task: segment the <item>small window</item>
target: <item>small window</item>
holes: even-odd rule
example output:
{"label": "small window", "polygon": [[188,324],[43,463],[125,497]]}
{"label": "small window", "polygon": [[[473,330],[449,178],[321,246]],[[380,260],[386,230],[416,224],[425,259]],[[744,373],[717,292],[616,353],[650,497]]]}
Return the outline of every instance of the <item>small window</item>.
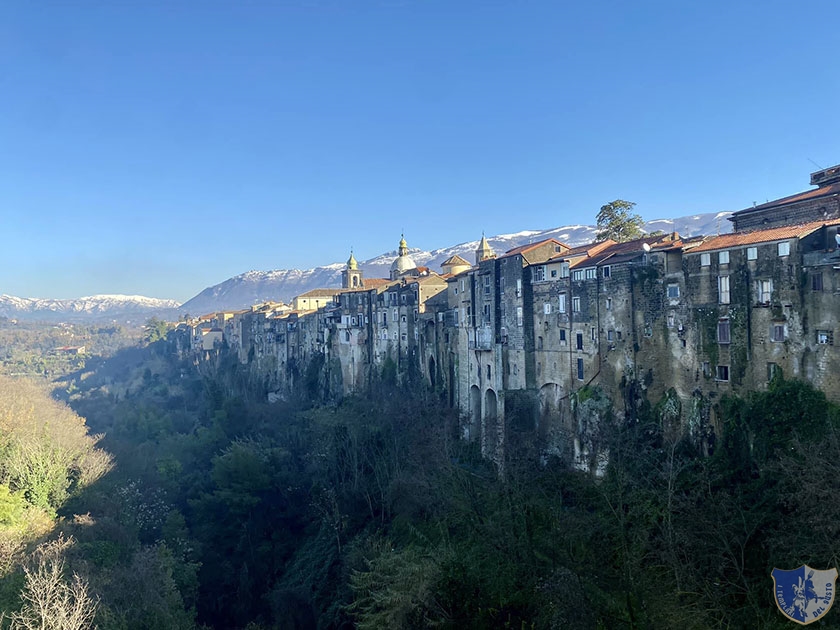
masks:
{"label": "small window", "polygon": [[767,362],[767,381],[770,382],[780,371],[779,365],[773,362]]}
{"label": "small window", "polygon": [[584,363],[582,358],[578,358],[577,361],[577,379],[583,381],[584,379]]}
{"label": "small window", "polygon": [[592,329],[591,327],[591,339],[592,341],[596,341],[597,339],[597,329],[593,327]]}
{"label": "small window", "polygon": [[787,241],[785,242],[778,243],[778,255],[781,257],[788,256],[790,253],[790,243]]}
{"label": "small window", "polygon": [[675,314],[673,311],[668,313],[667,318],[667,327],[669,328],[673,328],[675,324]]}
{"label": "small window", "polygon": [[811,273],[811,287],[812,291],[823,291],[823,276],[821,272]]}
{"label": "small window", "polygon": [[785,341],[785,325],[782,323],[774,323],[771,328],[771,340],[774,342],[781,342]]}
{"label": "small window", "polygon": [[537,347],[538,350],[543,350],[543,338],[542,336],[538,336],[538,340]]}
{"label": "small window", "polygon": [[486,366],[486,376],[488,380],[491,379],[491,366],[492,365],[488,364]]}
{"label": "small window", "polygon": [[569,265],[568,263],[562,263],[560,269],[560,277],[563,278],[568,278],[570,274]]}
{"label": "small window", "polygon": [[573,297],[572,300],[572,311],[575,312],[580,312],[581,310],[581,298],[579,297]]}
{"label": "small window", "polygon": [[771,280],[757,280],[758,292],[758,302],[762,304],[768,304],[771,302],[773,286]]}
{"label": "small window", "polygon": [[398,309],[393,309],[393,321],[395,322],[399,321]]}
{"label": "small window", "polygon": [[700,257],[700,263],[701,267],[704,266],[710,266],[710,254],[708,253],[702,253]]}
{"label": "small window", "polygon": [[557,269],[551,269],[550,273],[550,277],[553,278],[557,278]]}
{"label": "small window", "polygon": [[614,331],[612,330],[608,330],[607,333],[607,340],[608,342],[612,342],[614,339]]}
{"label": "small window", "polygon": [[678,284],[669,284],[667,287],[667,297],[670,299],[678,299],[680,295],[680,288]]}
{"label": "small window", "polygon": [[419,314],[417,309],[414,309],[413,316],[415,322],[418,321],[419,317]]}
{"label": "small window", "polygon": [[757,260],[757,247],[748,247],[746,251],[747,253],[747,260]]}
{"label": "small window", "polygon": [[605,306],[606,310],[611,310],[612,304],[612,298],[607,298],[606,301]]}
{"label": "small window", "polygon": [[729,366],[723,365],[717,365],[716,368],[716,380],[720,381],[729,382]]}
{"label": "small window", "polygon": [[575,281],[581,281],[584,279],[584,275],[582,270],[574,270],[572,274],[572,280]]}
{"label": "small window", "polygon": [[545,303],[544,304],[544,314],[547,315],[551,314],[551,303],[547,302]]}
{"label": "small window", "polygon": [[559,334],[559,338],[561,345],[565,345],[566,343],[566,330],[564,329],[560,329]]}
{"label": "small window", "polygon": [[517,279],[516,282],[516,297],[520,297],[521,296],[522,288],[522,283],[521,279]]}
{"label": "small window", "polygon": [[521,327],[523,324],[523,310],[521,306],[516,307],[516,312],[517,326]]}
{"label": "small window", "polygon": [[356,326],[357,324],[357,319],[354,315],[354,317],[351,317],[351,324],[352,326]]}
{"label": "small window", "polygon": [[489,295],[490,293],[491,279],[489,275],[484,277],[484,293],[485,295]]}
{"label": "small window", "polygon": [[587,268],[585,271],[585,279],[595,279],[597,276],[597,268],[593,267],[591,268]]}
{"label": "small window", "polygon": [[534,271],[533,282],[541,282],[545,280],[545,266],[534,266]]}
{"label": "small window", "polygon": [[577,332],[576,335],[576,349],[579,350],[583,350],[583,333],[581,332]]}
{"label": "small window", "polygon": [[561,294],[559,295],[558,304],[558,312],[561,313],[565,313],[566,311],[566,294]]}
{"label": "small window", "polygon": [[723,318],[718,321],[717,334],[717,340],[719,344],[730,344],[730,323],[729,319]]}
{"label": "small window", "polygon": [[719,300],[719,304],[730,304],[730,289],[729,276],[718,276]]}
{"label": "small window", "polygon": [[833,331],[827,330],[817,330],[816,335],[817,343],[823,345],[833,345]]}
{"label": "small window", "polygon": [[609,266],[604,266],[602,269],[602,274],[603,278],[610,278],[611,276],[611,267]]}
{"label": "small window", "polygon": [[729,262],[729,252],[728,250],[726,251],[722,251],[718,253],[718,263],[721,264],[728,264]]}

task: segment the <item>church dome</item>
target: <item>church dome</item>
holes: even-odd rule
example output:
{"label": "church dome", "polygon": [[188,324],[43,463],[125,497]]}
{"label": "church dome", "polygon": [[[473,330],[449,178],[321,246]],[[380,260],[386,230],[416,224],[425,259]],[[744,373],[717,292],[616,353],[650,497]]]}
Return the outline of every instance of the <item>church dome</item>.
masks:
{"label": "church dome", "polygon": [[390,269],[391,273],[391,278],[395,279],[401,275],[417,267],[415,263],[408,253],[408,247],[404,235],[401,238],[399,245],[399,255],[393,262]]}
{"label": "church dome", "polygon": [[349,260],[348,258],[347,265],[347,269],[350,270],[357,270],[358,268],[358,264],[352,252],[351,253]]}
{"label": "church dome", "polygon": [[416,268],[417,266],[413,260],[409,255],[405,254],[397,257],[393,262],[391,266],[391,271],[401,274],[405,272]]}

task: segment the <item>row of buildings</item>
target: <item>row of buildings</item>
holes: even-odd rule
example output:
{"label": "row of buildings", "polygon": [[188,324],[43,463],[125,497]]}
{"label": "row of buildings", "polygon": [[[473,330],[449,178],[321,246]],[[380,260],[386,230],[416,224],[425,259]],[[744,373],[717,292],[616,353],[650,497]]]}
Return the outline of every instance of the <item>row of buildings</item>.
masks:
{"label": "row of buildings", "polygon": [[654,405],[666,431],[689,433],[706,452],[713,451],[716,433],[715,403],[723,393],[763,389],[776,373],[809,380],[834,399],[840,399],[840,350],[833,344],[840,302],[840,166],[812,174],[814,189],[732,214],[733,233],[684,239],[677,233],[651,235],[629,242],[601,241],[573,248],[552,238],[496,254],[483,237],[472,262],[453,255],[438,272],[414,264],[403,238],[388,279],[366,279],[351,253],[340,288],[319,290],[297,297],[292,305],[266,304],[242,312],[213,314],[193,326],[194,348],[206,358],[221,348],[260,374],[274,395],[283,396],[312,384],[333,397],[367,390],[375,380],[390,373],[401,379],[421,379],[462,414],[462,437],[479,442],[484,455],[500,463],[523,447],[542,456],[558,455],[583,468],[597,469],[605,454],[598,429],[609,416],[632,416],[645,399]]}

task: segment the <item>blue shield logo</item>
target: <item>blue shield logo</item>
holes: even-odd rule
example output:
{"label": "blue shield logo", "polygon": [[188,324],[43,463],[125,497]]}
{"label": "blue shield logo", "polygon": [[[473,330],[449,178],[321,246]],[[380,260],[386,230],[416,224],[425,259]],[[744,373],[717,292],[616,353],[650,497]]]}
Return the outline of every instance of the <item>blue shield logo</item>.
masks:
{"label": "blue shield logo", "polygon": [[773,568],[772,575],[774,582],[774,594],[776,603],[781,612],[789,619],[802,625],[807,625],[823,617],[830,609],[834,600],[834,588],[838,573],[835,568],[819,571],[804,565],[796,569],[787,571]]}

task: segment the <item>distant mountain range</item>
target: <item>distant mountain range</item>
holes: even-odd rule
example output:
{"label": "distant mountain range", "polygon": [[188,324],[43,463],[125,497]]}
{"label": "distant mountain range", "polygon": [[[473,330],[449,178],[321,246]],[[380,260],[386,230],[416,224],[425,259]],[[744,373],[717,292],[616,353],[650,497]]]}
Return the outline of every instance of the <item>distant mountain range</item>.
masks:
{"label": "distant mountain range", "polygon": [[[0,295],[0,317],[48,321],[116,320],[141,322],[152,316],[173,320],[186,313],[194,316],[224,310],[242,309],[267,301],[290,301],[295,296],[316,288],[339,287],[345,263],[339,262],[304,270],[249,271],[207,288],[182,305],[176,301],[138,296],[116,295],[98,295],[66,300],[27,298]],[[499,255],[515,247],[553,237],[571,247],[594,241],[597,227],[589,225],[572,225],[542,230],[532,230],[487,237],[491,246]],[[669,220],[656,220],[644,224],[645,231],[678,232],[684,236],[731,232],[731,223],[725,219],[732,213],[708,213]],[[477,240],[428,251],[411,248],[410,253],[416,264],[440,271],[440,264],[455,253],[473,263]],[[358,264],[368,278],[388,277],[391,264],[398,254],[392,250]]]}
{"label": "distant mountain range", "polygon": [[105,319],[141,320],[156,314],[167,316],[173,314],[180,305],[177,301],[139,296],[115,295],[101,295],[89,296],[76,299],[54,299],[22,298],[0,294],[0,316],[15,319],[23,319],[49,321],[63,321]]}
{"label": "distant mountain range", "polygon": [[[249,271],[206,289],[182,305],[178,310],[194,316],[221,310],[233,310],[247,308],[254,304],[272,300],[288,302],[294,297],[315,288],[328,288],[341,286],[341,273],[346,263],[335,263],[305,270]],[[554,238],[572,247],[594,241],[597,227],[589,225],[573,225],[487,237],[491,246],[499,255],[515,247],[549,238]],[[726,220],[731,212],[701,214],[670,220],[665,219],[650,221],[643,226],[646,231],[679,232],[683,237],[731,232],[731,223]],[[417,265],[427,266],[434,271],[440,271],[440,264],[455,253],[470,262],[474,262],[474,252],[478,245],[477,240],[429,251],[410,249],[410,254]],[[392,250],[358,264],[367,278],[388,277],[391,264],[397,255],[397,250]]]}

